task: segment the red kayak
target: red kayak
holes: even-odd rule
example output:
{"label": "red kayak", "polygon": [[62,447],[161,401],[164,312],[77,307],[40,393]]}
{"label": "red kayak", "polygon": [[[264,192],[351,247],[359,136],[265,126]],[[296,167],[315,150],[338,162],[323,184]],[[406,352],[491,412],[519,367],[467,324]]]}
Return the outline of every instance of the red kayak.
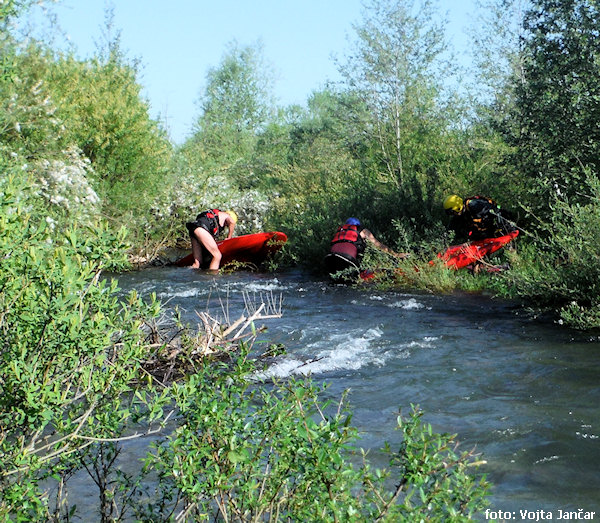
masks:
{"label": "red kayak", "polygon": [[[281,232],[265,232],[243,235],[223,240],[216,242],[222,254],[221,267],[232,261],[244,263],[250,263],[255,265],[259,265],[271,254],[279,250],[287,240],[287,235]],[[193,262],[193,256],[191,253],[174,263],[180,267],[190,266]]]}
{"label": "red kayak", "polygon": [[[518,236],[519,231],[515,230],[503,236],[468,242],[459,245],[451,246],[443,253],[438,253],[438,258],[442,259],[447,267],[453,269],[460,269],[482,260],[484,256],[489,255],[497,251],[513,240]],[[355,270],[355,272],[361,279],[366,281],[374,278],[379,274],[385,272],[397,275],[402,274],[403,270],[399,268],[393,269],[368,269],[360,271],[356,265],[351,264],[342,257],[338,257],[340,265],[337,270],[345,269],[352,266]],[[325,259],[331,258],[335,255],[330,254]],[[436,262],[430,261],[431,266]]]}
{"label": "red kayak", "polygon": [[495,252],[513,240],[518,236],[520,231],[516,230],[508,234],[494,238],[489,238],[481,240],[473,241],[450,247],[443,253],[438,254],[438,258],[441,258],[449,268],[458,269],[466,267],[473,263],[481,260],[485,256]]}

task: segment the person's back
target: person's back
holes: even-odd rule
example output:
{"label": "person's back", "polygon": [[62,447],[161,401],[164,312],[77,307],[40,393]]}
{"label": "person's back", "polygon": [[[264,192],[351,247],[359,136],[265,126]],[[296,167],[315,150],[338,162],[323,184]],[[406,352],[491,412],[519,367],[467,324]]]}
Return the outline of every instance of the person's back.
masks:
{"label": "person's back", "polygon": [[365,247],[364,241],[361,236],[362,227],[360,224],[346,222],[338,228],[334,236],[331,241],[330,253],[339,254],[349,259],[358,265],[360,258],[364,251]]}
{"label": "person's back", "polygon": [[349,218],[345,223],[338,228],[330,243],[330,250],[324,260],[327,272],[331,278],[337,281],[348,282],[357,277],[360,270],[360,260],[365,248],[365,243],[361,235],[363,229],[359,220],[355,218]]}
{"label": "person's back", "polygon": [[463,203],[460,198],[456,197],[457,201],[460,200],[461,205],[447,208],[445,203],[446,210],[450,212],[451,217],[448,226],[449,229],[455,231],[457,237],[472,240],[479,240],[503,235],[511,227],[505,219],[499,205],[492,199],[482,196],[474,196],[466,199]]}
{"label": "person's back", "polygon": [[470,227],[469,238],[475,240],[497,236],[500,230],[499,223],[499,208],[495,202],[491,199],[479,196],[475,196],[465,200],[465,210],[469,217],[470,221]]}

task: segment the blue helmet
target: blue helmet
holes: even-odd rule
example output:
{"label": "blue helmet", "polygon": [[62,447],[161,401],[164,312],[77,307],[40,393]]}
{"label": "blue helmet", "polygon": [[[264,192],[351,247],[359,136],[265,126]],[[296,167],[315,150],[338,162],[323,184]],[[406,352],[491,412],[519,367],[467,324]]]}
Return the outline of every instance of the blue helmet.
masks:
{"label": "blue helmet", "polygon": [[345,223],[349,225],[351,225],[360,226],[361,224],[360,220],[356,218],[352,217],[350,218],[348,218]]}

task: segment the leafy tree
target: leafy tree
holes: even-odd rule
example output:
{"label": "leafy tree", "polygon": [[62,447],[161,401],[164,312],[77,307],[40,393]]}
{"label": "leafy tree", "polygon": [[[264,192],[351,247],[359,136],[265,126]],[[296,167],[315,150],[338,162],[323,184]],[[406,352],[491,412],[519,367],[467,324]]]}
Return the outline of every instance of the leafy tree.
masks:
{"label": "leafy tree", "polygon": [[13,55],[12,71],[10,81],[0,83],[0,141],[14,154],[20,154],[29,161],[59,154],[62,149],[68,146],[65,136],[65,126],[56,115],[57,105],[51,98],[45,80],[53,55],[36,44],[30,44],[24,51]]}
{"label": "leafy tree", "polygon": [[67,139],[78,146],[91,161],[97,175],[97,181],[111,203],[121,212],[131,208],[136,199],[131,198],[132,194],[148,194],[148,200],[152,199],[167,173],[171,152],[171,147],[165,134],[149,116],[148,104],[141,96],[141,87],[136,80],[136,69],[124,63],[119,51],[115,48],[106,59],[101,57],[82,62],[69,56],[59,59],[52,67],[48,81],[53,97],[60,106],[59,116],[67,123]]}
{"label": "leafy tree", "polygon": [[8,29],[8,23],[11,17],[17,13],[19,8],[19,3],[14,0],[9,0],[0,4],[0,85],[12,78],[14,65],[14,51]]}
{"label": "leafy tree", "polygon": [[[238,163],[246,164],[254,149],[258,133],[263,130],[272,114],[271,86],[270,75],[262,57],[262,47],[258,45],[241,47],[233,43],[223,58],[219,66],[210,70],[207,75],[207,84],[199,101],[201,113],[194,126],[194,135],[186,145],[195,149],[201,163],[205,165],[213,165],[228,171]],[[251,184],[251,180],[245,179],[243,172],[238,172],[240,183]]]}
{"label": "leafy tree", "polygon": [[462,137],[462,143],[468,145],[461,150],[464,161],[452,177],[453,187],[448,187],[449,191],[465,195],[486,194],[509,206],[511,201],[518,200],[518,188],[506,173],[511,171],[511,167],[505,160],[510,151],[500,129],[504,126],[511,107],[515,104],[515,85],[523,79],[522,24],[525,9],[529,0],[476,0],[477,9],[472,15],[476,20],[469,28],[471,69],[464,85],[470,104],[464,108],[463,116],[466,124]]}
{"label": "leafy tree", "polygon": [[512,291],[543,307],[551,307],[558,311],[563,321],[575,326],[589,328],[599,324],[596,278],[600,269],[596,249],[600,220],[596,211],[598,199],[598,171],[600,167],[600,131],[597,123],[600,116],[600,33],[600,4],[595,0],[532,0],[523,18],[522,74],[515,74],[511,87],[514,99],[500,127],[511,150],[505,157],[505,181],[529,214],[529,228],[534,232],[532,245],[522,249],[521,259],[515,259]]}
{"label": "leafy tree", "polygon": [[522,48],[523,44],[523,20],[526,8],[530,5],[530,0],[477,0],[477,4],[479,16],[470,33],[472,43],[473,75],[475,79],[474,93],[480,102],[480,107],[487,107],[490,111],[485,115],[493,120],[504,117],[514,99],[513,86],[524,78],[524,68]]}
{"label": "leafy tree", "polygon": [[354,51],[346,63],[340,65],[340,70],[349,88],[356,92],[368,109],[368,120],[362,122],[362,131],[368,133],[382,166],[386,170],[385,179],[403,188],[427,155],[433,142],[431,135],[438,137],[445,121],[439,110],[439,105],[442,87],[439,81],[447,70],[441,56],[447,50],[444,34],[444,22],[435,22],[433,3],[428,0],[417,3],[412,0],[373,0],[366,5],[365,16],[361,25],[355,27],[357,40]]}
{"label": "leafy tree", "polygon": [[552,194],[560,191],[576,201],[586,200],[584,168],[589,167],[596,173],[600,167],[600,130],[597,124],[600,117],[600,37],[598,30],[600,23],[600,4],[595,0],[534,0],[524,19],[525,37],[523,79],[516,82],[515,91],[516,95],[515,106],[505,129],[509,144],[517,148],[511,160],[518,173],[515,183],[522,186],[524,200],[538,216],[547,217]]}
{"label": "leafy tree", "polygon": [[14,17],[28,8],[33,2],[33,0],[4,0],[0,5],[0,25],[4,29],[6,29],[6,24],[10,18]]}
{"label": "leafy tree", "polygon": [[14,80],[1,84],[0,140],[12,152],[26,159],[30,169],[38,172],[38,178],[44,178],[46,170],[39,166],[60,162],[73,163],[74,153],[81,158],[74,163],[89,162],[86,175],[93,189],[100,197],[104,212],[122,222],[124,216],[135,231],[148,231],[156,225],[150,216],[154,202],[168,187],[172,149],[165,134],[149,116],[147,102],[142,99],[134,65],[126,64],[116,43],[108,53],[85,61],[77,60],[71,55],[56,54],[39,43],[31,42],[26,49],[15,56]]}

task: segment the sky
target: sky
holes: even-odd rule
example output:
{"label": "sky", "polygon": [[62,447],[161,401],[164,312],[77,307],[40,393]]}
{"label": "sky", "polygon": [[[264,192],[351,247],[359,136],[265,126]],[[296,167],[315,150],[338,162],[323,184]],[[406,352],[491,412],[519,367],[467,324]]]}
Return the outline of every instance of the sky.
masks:
{"label": "sky", "polygon": [[[107,7],[114,9],[114,29],[120,32],[121,48],[128,60],[138,59],[141,65],[139,80],[143,88],[143,94],[150,104],[151,117],[159,119],[174,143],[181,144],[190,136],[193,123],[199,115],[198,103],[209,69],[218,67],[230,44],[234,42],[241,46],[261,44],[264,59],[273,68],[275,79],[274,92],[278,105],[305,104],[311,93],[325,86],[326,81],[340,79],[333,56],[343,59],[350,48],[350,41],[354,39],[353,25],[360,23],[363,10],[361,0],[168,0],[60,0],[51,6],[63,35],[54,45],[65,46],[67,41],[74,47],[76,56],[83,59],[93,55],[102,39]],[[439,0],[440,9],[448,14],[449,34],[453,47],[459,54],[465,53],[468,45],[464,30],[474,17],[474,0]]]}

